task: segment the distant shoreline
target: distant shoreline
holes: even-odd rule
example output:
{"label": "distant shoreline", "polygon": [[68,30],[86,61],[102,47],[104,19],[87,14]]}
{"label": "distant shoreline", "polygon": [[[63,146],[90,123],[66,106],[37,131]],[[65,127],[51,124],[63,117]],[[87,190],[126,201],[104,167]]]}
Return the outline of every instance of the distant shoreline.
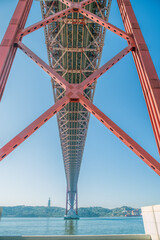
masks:
{"label": "distant shoreline", "polygon": [[[14,217],[16,216],[1,216],[0,219],[1,221],[1,218],[64,218],[64,216],[62,217],[30,217],[18,216]],[[111,217],[79,217],[82,218],[129,218],[125,216],[117,217],[113,216]],[[133,216],[130,218],[142,218],[142,216],[140,215],[138,216]]]}
{"label": "distant shoreline", "polygon": [[[64,217],[65,213],[65,209],[60,207],[54,207],[34,206],[26,206],[20,205],[22,206],[3,207],[2,205],[2,217],[6,217],[10,218],[15,217],[32,218],[30,217],[40,218],[53,217],[57,218]],[[80,208],[78,209],[78,213],[79,217],[84,218],[92,218],[97,217],[102,218],[102,217],[106,218],[121,217],[129,217],[127,218],[134,217],[141,217],[141,209],[137,208],[137,209],[131,207],[123,206],[119,208],[110,209],[101,207],[92,207]]]}

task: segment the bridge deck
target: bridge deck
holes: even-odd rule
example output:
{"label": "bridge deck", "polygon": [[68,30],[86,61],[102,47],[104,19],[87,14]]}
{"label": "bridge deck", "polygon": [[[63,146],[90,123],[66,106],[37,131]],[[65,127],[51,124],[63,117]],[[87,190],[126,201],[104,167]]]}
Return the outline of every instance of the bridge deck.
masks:
{"label": "bridge deck", "polygon": [[[76,84],[80,83],[95,71],[99,67],[106,29],[86,18],[79,13],[71,13],[66,17],[50,24],[45,29],[45,34],[48,56],[50,66],[53,68],[70,83]],[[80,168],[87,132],[90,114],[80,103],[73,102],[70,103],[57,114],[58,123],[64,162],[67,182],[67,189],[69,204],[73,209],[77,192],[77,185]],[[86,9],[104,19],[108,20],[111,2],[111,0],[102,0],[96,3],[96,1],[86,6]],[[66,8],[66,6],[59,1],[42,1],[41,3],[42,17],[44,18]],[[55,101],[59,100],[65,94],[65,90],[52,79],[53,92]],[[89,100],[93,101],[93,99],[96,83],[94,83],[85,90],[84,94]]]}

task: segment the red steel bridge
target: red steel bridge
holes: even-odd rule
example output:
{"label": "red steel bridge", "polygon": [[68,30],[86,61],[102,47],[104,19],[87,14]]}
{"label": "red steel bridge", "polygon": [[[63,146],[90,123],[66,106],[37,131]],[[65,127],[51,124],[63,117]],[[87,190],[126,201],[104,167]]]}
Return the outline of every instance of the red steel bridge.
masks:
{"label": "red steel bridge", "polygon": [[[45,112],[8,143],[0,149],[0,161],[3,159],[52,117],[56,114],[57,116],[60,137],[67,182],[66,201],[66,217],[71,218],[78,218],[78,206],[77,185],[90,116],[92,114],[114,134],[132,151],[154,171],[160,176],[160,163],[156,160],[144,149],[93,104],[93,100],[97,79],[125,56],[131,52],[135,63],[153,129],[158,150],[160,154],[160,82],[133,10],[129,0],[117,0],[122,19],[125,27],[125,32],[108,22],[108,20],[111,4],[111,0],[78,0],[72,1],[68,0],[40,1],[42,16],[42,20],[26,28],[25,25],[33,0],[19,0],[18,4],[0,46],[0,99],[2,98],[15,55],[18,47],[22,51],[51,77],[55,104]],[[111,31],[126,41],[127,47],[115,56],[109,61],[99,68],[106,30]],[[22,43],[23,37],[41,28],[44,28],[45,37],[49,64],[46,63]]]}

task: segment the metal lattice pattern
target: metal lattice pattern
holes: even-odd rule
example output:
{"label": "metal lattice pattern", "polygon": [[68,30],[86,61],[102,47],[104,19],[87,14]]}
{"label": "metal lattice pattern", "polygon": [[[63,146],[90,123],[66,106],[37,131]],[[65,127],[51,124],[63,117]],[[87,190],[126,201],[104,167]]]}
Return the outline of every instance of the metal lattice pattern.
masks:
{"label": "metal lattice pattern", "polygon": [[[160,153],[160,131],[159,127],[160,111],[160,103],[159,99],[160,89],[159,79],[154,66],[133,10],[129,0],[117,0],[123,22],[126,32],[118,28],[112,24],[108,23],[108,17],[111,1],[106,2],[99,0],[84,0],[81,2],[70,2],[70,0],[46,1],[42,0],[41,5],[43,20],[40,21],[26,28],[24,28],[33,0],[19,0],[16,8],[0,46],[0,53],[1,57],[0,66],[0,100],[3,94],[8,77],[16,52],[17,48],[21,49],[25,54],[48,74],[52,78],[53,90],[56,103],[48,109],[0,149],[0,162],[28,138],[52,117],[57,114],[65,167],[67,180],[66,208],[67,218],[78,218],[77,214],[74,210],[74,206],[78,208],[77,193],[77,185],[79,173],[87,131],[90,114],[91,113],[114,134],[121,141],[155,172],[160,176],[160,163],[155,159],[116,124],[94,105],[92,102],[94,94],[96,80],[129,53],[132,52],[150,117],[158,149]],[[105,28],[127,41],[128,46],[98,69],[104,40]],[[50,66],[47,64],[26,46],[22,42],[23,37],[43,27],[45,27],[45,34]],[[60,2],[64,3],[68,8],[64,7]],[[66,89],[66,94],[62,88]]]}
{"label": "metal lattice pattern", "polygon": [[[80,13],[71,13],[68,17],[51,24],[45,29],[49,61],[51,66],[70,83],[77,84],[81,82],[97,69],[99,67],[105,32],[105,29],[98,25],[86,19]],[[67,181],[67,191],[70,192],[70,204],[73,205],[74,201],[74,194],[77,190],[77,184],[84,147],[90,114],[88,112],[80,103],[69,103],[66,107],[57,114],[59,129],[66,175]],[[41,4],[43,15],[43,17],[53,14],[64,9],[65,7],[61,2],[46,2]],[[88,6],[88,10],[104,18],[104,15],[108,20],[108,15],[110,7],[111,1],[108,1],[107,6],[105,1],[101,3],[101,8],[98,3],[93,3]],[[59,100],[65,93],[64,89],[59,85],[55,83],[53,79],[52,80],[53,89],[55,101]],[[85,96],[92,102],[96,83],[95,83],[85,91]]]}
{"label": "metal lattice pattern", "polygon": [[[87,19],[79,13],[72,13],[56,22],[54,22],[45,27],[45,35],[49,61],[50,66],[66,79],[69,83],[78,84],[88,77],[99,67],[106,29],[97,24],[92,21]],[[57,114],[58,123],[62,149],[66,175],[67,181],[67,191],[69,194],[69,199],[71,207],[73,207],[75,195],[77,191],[77,185],[81,162],[86,138],[90,114],[80,103],[71,102]],[[111,2],[111,0],[105,1],[92,2],[86,9],[104,19],[108,20],[109,13]],[[44,18],[51,15],[66,8],[66,6],[59,1],[41,2],[42,16]],[[53,92],[55,101],[57,101],[65,95],[65,90],[52,79]],[[96,83],[94,83],[85,90],[84,94],[91,102],[93,99]]]}

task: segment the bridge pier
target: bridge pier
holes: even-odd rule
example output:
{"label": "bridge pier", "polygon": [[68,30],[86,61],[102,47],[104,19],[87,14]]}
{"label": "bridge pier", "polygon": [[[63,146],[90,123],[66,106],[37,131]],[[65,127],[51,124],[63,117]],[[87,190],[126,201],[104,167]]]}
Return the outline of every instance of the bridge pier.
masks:
{"label": "bridge pier", "polygon": [[79,219],[78,212],[78,196],[77,191],[67,191],[66,196],[66,213],[64,217],[64,219]]}

